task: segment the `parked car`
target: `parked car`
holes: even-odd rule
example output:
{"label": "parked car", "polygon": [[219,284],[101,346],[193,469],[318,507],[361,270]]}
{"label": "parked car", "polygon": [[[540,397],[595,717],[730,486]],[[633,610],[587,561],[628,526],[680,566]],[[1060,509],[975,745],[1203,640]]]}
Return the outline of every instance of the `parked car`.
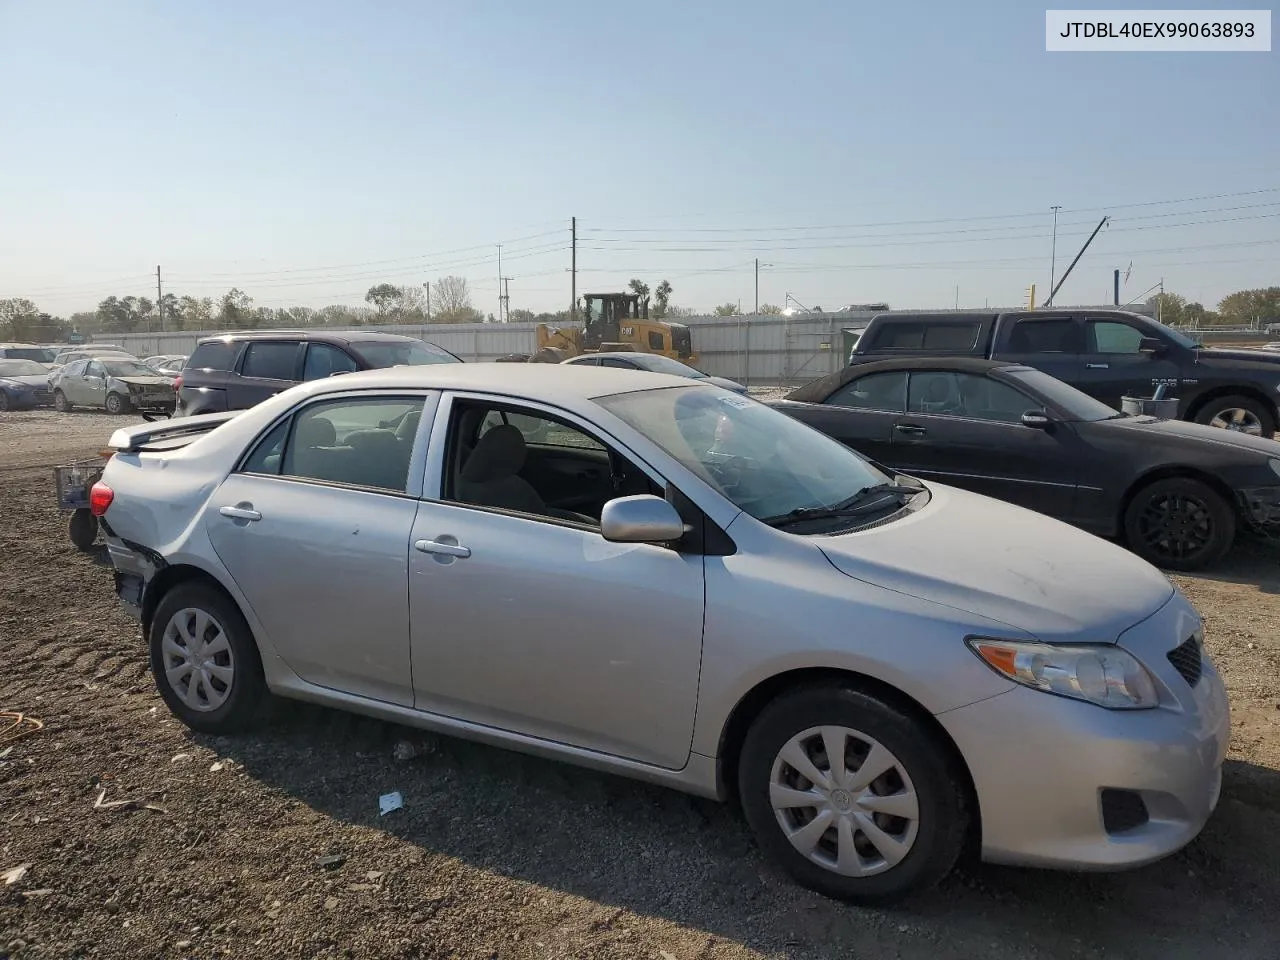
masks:
{"label": "parked car", "polygon": [[688,364],[662,355],[639,352],[620,351],[584,354],[564,360],[561,364],[610,367],[620,369],[643,370],[700,380],[744,395],[748,392],[746,387],[730,379],[712,376]]}
{"label": "parked car", "polygon": [[1219,560],[1230,549],[1239,528],[1280,536],[1280,442],[1180,421],[1124,415],[1050,375],[1025,365],[968,358],[907,358],[854,365],[806,385],[771,404],[891,469],[961,487],[1044,513],[1099,535],[1124,539],[1131,549],[1154,564],[1177,570],[1203,569]]}
{"label": "parked car", "polygon": [[904,356],[971,356],[1032,365],[1118,410],[1123,396],[1149,398],[1160,384],[1168,384],[1168,396],[1178,398],[1178,418],[1258,436],[1272,437],[1276,430],[1280,356],[1268,350],[1207,348],[1193,338],[1142,315],[1122,310],[1087,310],[1057,309],[1014,312],[887,314],[874,316],[853,350],[853,363]]}
{"label": "parked car", "polygon": [[107,356],[137,360],[134,355],[119,347],[93,345],[64,350],[55,356],[52,367],[54,369],[76,361],[103,356]]}
{"label": "parked car", "polygon": [[31,359],[0,359],[0,411],[29,409],[40,406],[48,406],[51,402],[51,394],[48,382],[49,372],[42,363]]}
{"label": "parked car", "polygon": [[458,357],[435,344],[413,338],[379,332],[261,331],[220,335],[201,339],[175,382],[179,402],[174,416],[179,417],[248,408],[298,383],[362,370],[403,365],[462,363]]}
{"label": "parked car", "polygon": [[860,902],[890,901],[946,876],[969,840],[991,861],[1069,868],[1120,868],[1166,857],[1194,838],[1216,805],[1230,724],[1224,685],[1202,646],[1199,616],[1169,579],[1130,552],[1048,517],[950,486],[886,473],[847,447],[754,399],[682,377],[592,368],[569,377],[547,365],[445,364],[364,372],[301,384],[250,409],[119,429],[91,502],[103,525],[120,600],[142,622],[157,688],[171,711],[192,729],[222,736],[252,725],[267,691],[740,802],[762,849],[807,887]]}
{"label": "parked car", "polygon": [[173,379],[161,374],[134,358],[105,354],[95,357],[73,361],[55,370],[48,378],[55,408],[61,412],[68,412],[78,406],[101,408],[112,414],[121,414],[136,411],[171,413],[174,407]]}
{"label": "parked car", "polygon": [[47,370],[51,368],[56,354],[54,350],[44,345],[25,343],[0,343],[0,360],[26,360],[38,362]]}
{"label": "parked car", "polygon": [[187,360],[188,355],[158,355],[144,358],[142,362],[168,376],[176,377],[180,375]]}

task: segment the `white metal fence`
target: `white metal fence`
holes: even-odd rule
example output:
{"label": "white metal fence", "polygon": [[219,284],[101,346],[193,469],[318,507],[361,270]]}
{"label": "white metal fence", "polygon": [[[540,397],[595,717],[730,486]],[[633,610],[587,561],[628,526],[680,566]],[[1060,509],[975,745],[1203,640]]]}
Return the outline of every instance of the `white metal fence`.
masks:
{"label": "white metal fence", "polygon": [[[806,382],[841,368],[847,361],[849,346],[875,313],[859,311],[785,317],[760,315],[733,317],[700,316],[679,319],[690,326],[698,366],[709,374],[732,378],[750,384]],[[343,330],[380,331],[421,338],[440,345],[469,362],[494,360],[505,355],[532,353],[536,346],[535,323],[481,324],[373,325],[348,328],[311,328],[339,332]],[[186,331],[169,333],[103,334],[93,340],[117,344],[138,357],[167,354],[190,354],[199,338],[227,331]],[[1145,307],[1128,307],[1136,312],[1149,313]],[[981,312],[998,312],[1000,308],[989,308]]]}

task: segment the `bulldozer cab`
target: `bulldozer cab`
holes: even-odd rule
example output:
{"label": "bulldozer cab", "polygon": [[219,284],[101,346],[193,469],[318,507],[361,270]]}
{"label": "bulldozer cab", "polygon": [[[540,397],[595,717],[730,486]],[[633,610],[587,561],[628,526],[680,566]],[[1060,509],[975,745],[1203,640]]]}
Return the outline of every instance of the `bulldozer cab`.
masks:
{"label": "bulldozer cab", "polygon": [[638,294],[630,293],[605,293],[601,294],[585,294],[582,299],[584,324],[583,347],[588,350],[597,349],[604,343],[620,343],[633,341],[635,337],[634,325],[627,322],[648,319],[648,299],[641,300]]}

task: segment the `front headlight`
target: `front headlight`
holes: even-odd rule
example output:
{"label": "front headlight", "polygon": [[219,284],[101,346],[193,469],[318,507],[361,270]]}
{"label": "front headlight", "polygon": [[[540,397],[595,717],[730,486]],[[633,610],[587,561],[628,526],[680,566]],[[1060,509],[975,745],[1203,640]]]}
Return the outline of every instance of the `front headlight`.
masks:
{"label": "front headlight", "polygon": [[1011,680],[1034,689],[1089,702],[1110,709],[1141,709],[1155,707],[1159,702],[1152,676],[1137,659],[1121,648],[1109,645],[1049,645],[1040,643],[972,638],[966,641],[972,650],[991,668]]}

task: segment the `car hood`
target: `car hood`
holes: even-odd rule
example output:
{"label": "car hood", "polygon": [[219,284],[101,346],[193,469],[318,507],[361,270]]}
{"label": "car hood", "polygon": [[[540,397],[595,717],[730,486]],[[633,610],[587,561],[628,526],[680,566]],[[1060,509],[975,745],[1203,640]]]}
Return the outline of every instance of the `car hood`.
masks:
{"label": "car hood", "polygon": [[14,376],[0,377],[0,382],[21,384],[28,387],[35,388],[47,388],[48,384],[48,377],[44,375],[22,375],[20,376]]}
{"label": "car hood", "polygon": [[970,492],[929,482],[932,499],[924,508],[901,519],[867,530],[814,539],[816,544],[837,569],[850,577],[998,621],[1045,642],[1116,642],[1121,633],[1160,609],[1175,592],[1171,583],[1159,570],[1121,547],[1043,515]]}
{"label": "car hood", "polygon": [[1222,447],[1252,452],[1274,458],[1280,458],[1280,441],[1247,434],[1237,431],[1184,421],[1143,416],[1133,416],[1097,421],[1092,425],[1096,428],[1118,431],[1134,434],[1133,441],[1139,441],[1143,437],[1154,440],[1160,438],[1174,438],[1200,443],[1212,443]]}
{"label": "car hood", "polygon": [[139,375],[138,376],[112,377],[111,379],[117,382],[122,382],[128,384],[144,386],[170,386],[172,382],[172,378],[158,375],[151,376]]}
{"label": "car hood", "polygon": [[1212,366],[1230,366],[1238,369],[1243,362],[1258,370],[1270,369],[1280,373],[1280,351],[1270,351],[1255,349],[1203,348],[1196,351],[1196,362]]}

